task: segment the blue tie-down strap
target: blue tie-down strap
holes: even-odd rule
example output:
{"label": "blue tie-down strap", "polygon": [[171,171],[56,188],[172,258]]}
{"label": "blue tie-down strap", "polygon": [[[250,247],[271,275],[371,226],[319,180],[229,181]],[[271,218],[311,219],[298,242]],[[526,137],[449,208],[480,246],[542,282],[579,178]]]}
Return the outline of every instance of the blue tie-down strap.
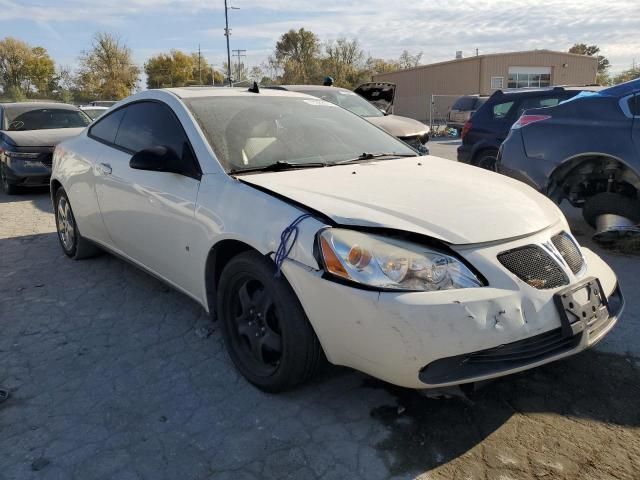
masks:
{"label": "blue tie-down strap", "polygon": [[278,278],[281,276],[281,268],[284,261],[288,257],[294,246],[298,236],[298,225],[304,220],[312,216],[311,214],[303,214],[298,217],[287,227],[282,232],[280,238],[280,243],[275,253],[274,260],[276,264],[276,270],[275,277]]}

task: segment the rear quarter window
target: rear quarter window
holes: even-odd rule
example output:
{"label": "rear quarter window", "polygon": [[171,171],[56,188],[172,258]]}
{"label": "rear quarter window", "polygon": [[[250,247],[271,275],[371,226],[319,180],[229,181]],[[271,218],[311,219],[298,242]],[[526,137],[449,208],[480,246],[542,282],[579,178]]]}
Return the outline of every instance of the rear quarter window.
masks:
{"label": "rear quarter window", "polygon": [[492,109],[492,114],[493,118],[497,120],[506,118],[509,114],[513,107],[515,102],[513,101],[504,102],[500,103],[494,105]]}

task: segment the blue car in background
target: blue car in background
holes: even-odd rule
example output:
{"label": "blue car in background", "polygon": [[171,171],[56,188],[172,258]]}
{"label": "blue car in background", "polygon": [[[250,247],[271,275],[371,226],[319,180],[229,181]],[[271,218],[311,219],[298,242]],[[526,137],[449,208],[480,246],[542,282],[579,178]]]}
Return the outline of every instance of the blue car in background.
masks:
{"label": "blue car in background", "polygon": [[514,124],[500,149],[497,160],[498,171],[527,183],[559,203],[566,198],[572,205],[582,208],[584,219],[597,230],[594,239],[603,243],[613,241],[623,236],[640,236],[640,105],[640,78],[596,92],[584,92],[554,107],[526,110]]}

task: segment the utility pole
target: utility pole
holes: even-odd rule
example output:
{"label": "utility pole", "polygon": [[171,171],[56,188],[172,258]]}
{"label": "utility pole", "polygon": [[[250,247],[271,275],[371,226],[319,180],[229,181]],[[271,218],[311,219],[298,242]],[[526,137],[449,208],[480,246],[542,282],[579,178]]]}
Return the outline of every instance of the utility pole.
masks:
{"label": "utility pole", "polygon": [[231,30],[229,29],[228,16],[228,9],[239,9],[239,7],[228,6],[228,0],[225,0],[225,32],[227,48],[227,58],[228,60],[227,71],[229,86],[232,86],[231,74],[230,51],[230,41],[229,37],[231,34]]}
{"label": "utility pole", "polygon": [[238,57],[237,58],[237,77],[238,81],[240,79],[241,67],[241,57],[246,57],[246,53],[245,55],[246,50],[244,49],[236,49],[238,50],[233,50],[234,56]]}

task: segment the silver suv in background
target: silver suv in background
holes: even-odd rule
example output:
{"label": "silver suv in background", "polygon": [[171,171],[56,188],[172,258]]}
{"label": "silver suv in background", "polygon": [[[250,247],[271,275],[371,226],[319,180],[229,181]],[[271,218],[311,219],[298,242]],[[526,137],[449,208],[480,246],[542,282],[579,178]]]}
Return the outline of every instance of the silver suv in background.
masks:
{"label": "silver suv in background", "polygon": [[484,104],[488,97],[487,96],[473,95],[466,95],[457,99],[451,108],[447,116],[447,127],[456,129],[459,135],[465,124],[478,109]]}

